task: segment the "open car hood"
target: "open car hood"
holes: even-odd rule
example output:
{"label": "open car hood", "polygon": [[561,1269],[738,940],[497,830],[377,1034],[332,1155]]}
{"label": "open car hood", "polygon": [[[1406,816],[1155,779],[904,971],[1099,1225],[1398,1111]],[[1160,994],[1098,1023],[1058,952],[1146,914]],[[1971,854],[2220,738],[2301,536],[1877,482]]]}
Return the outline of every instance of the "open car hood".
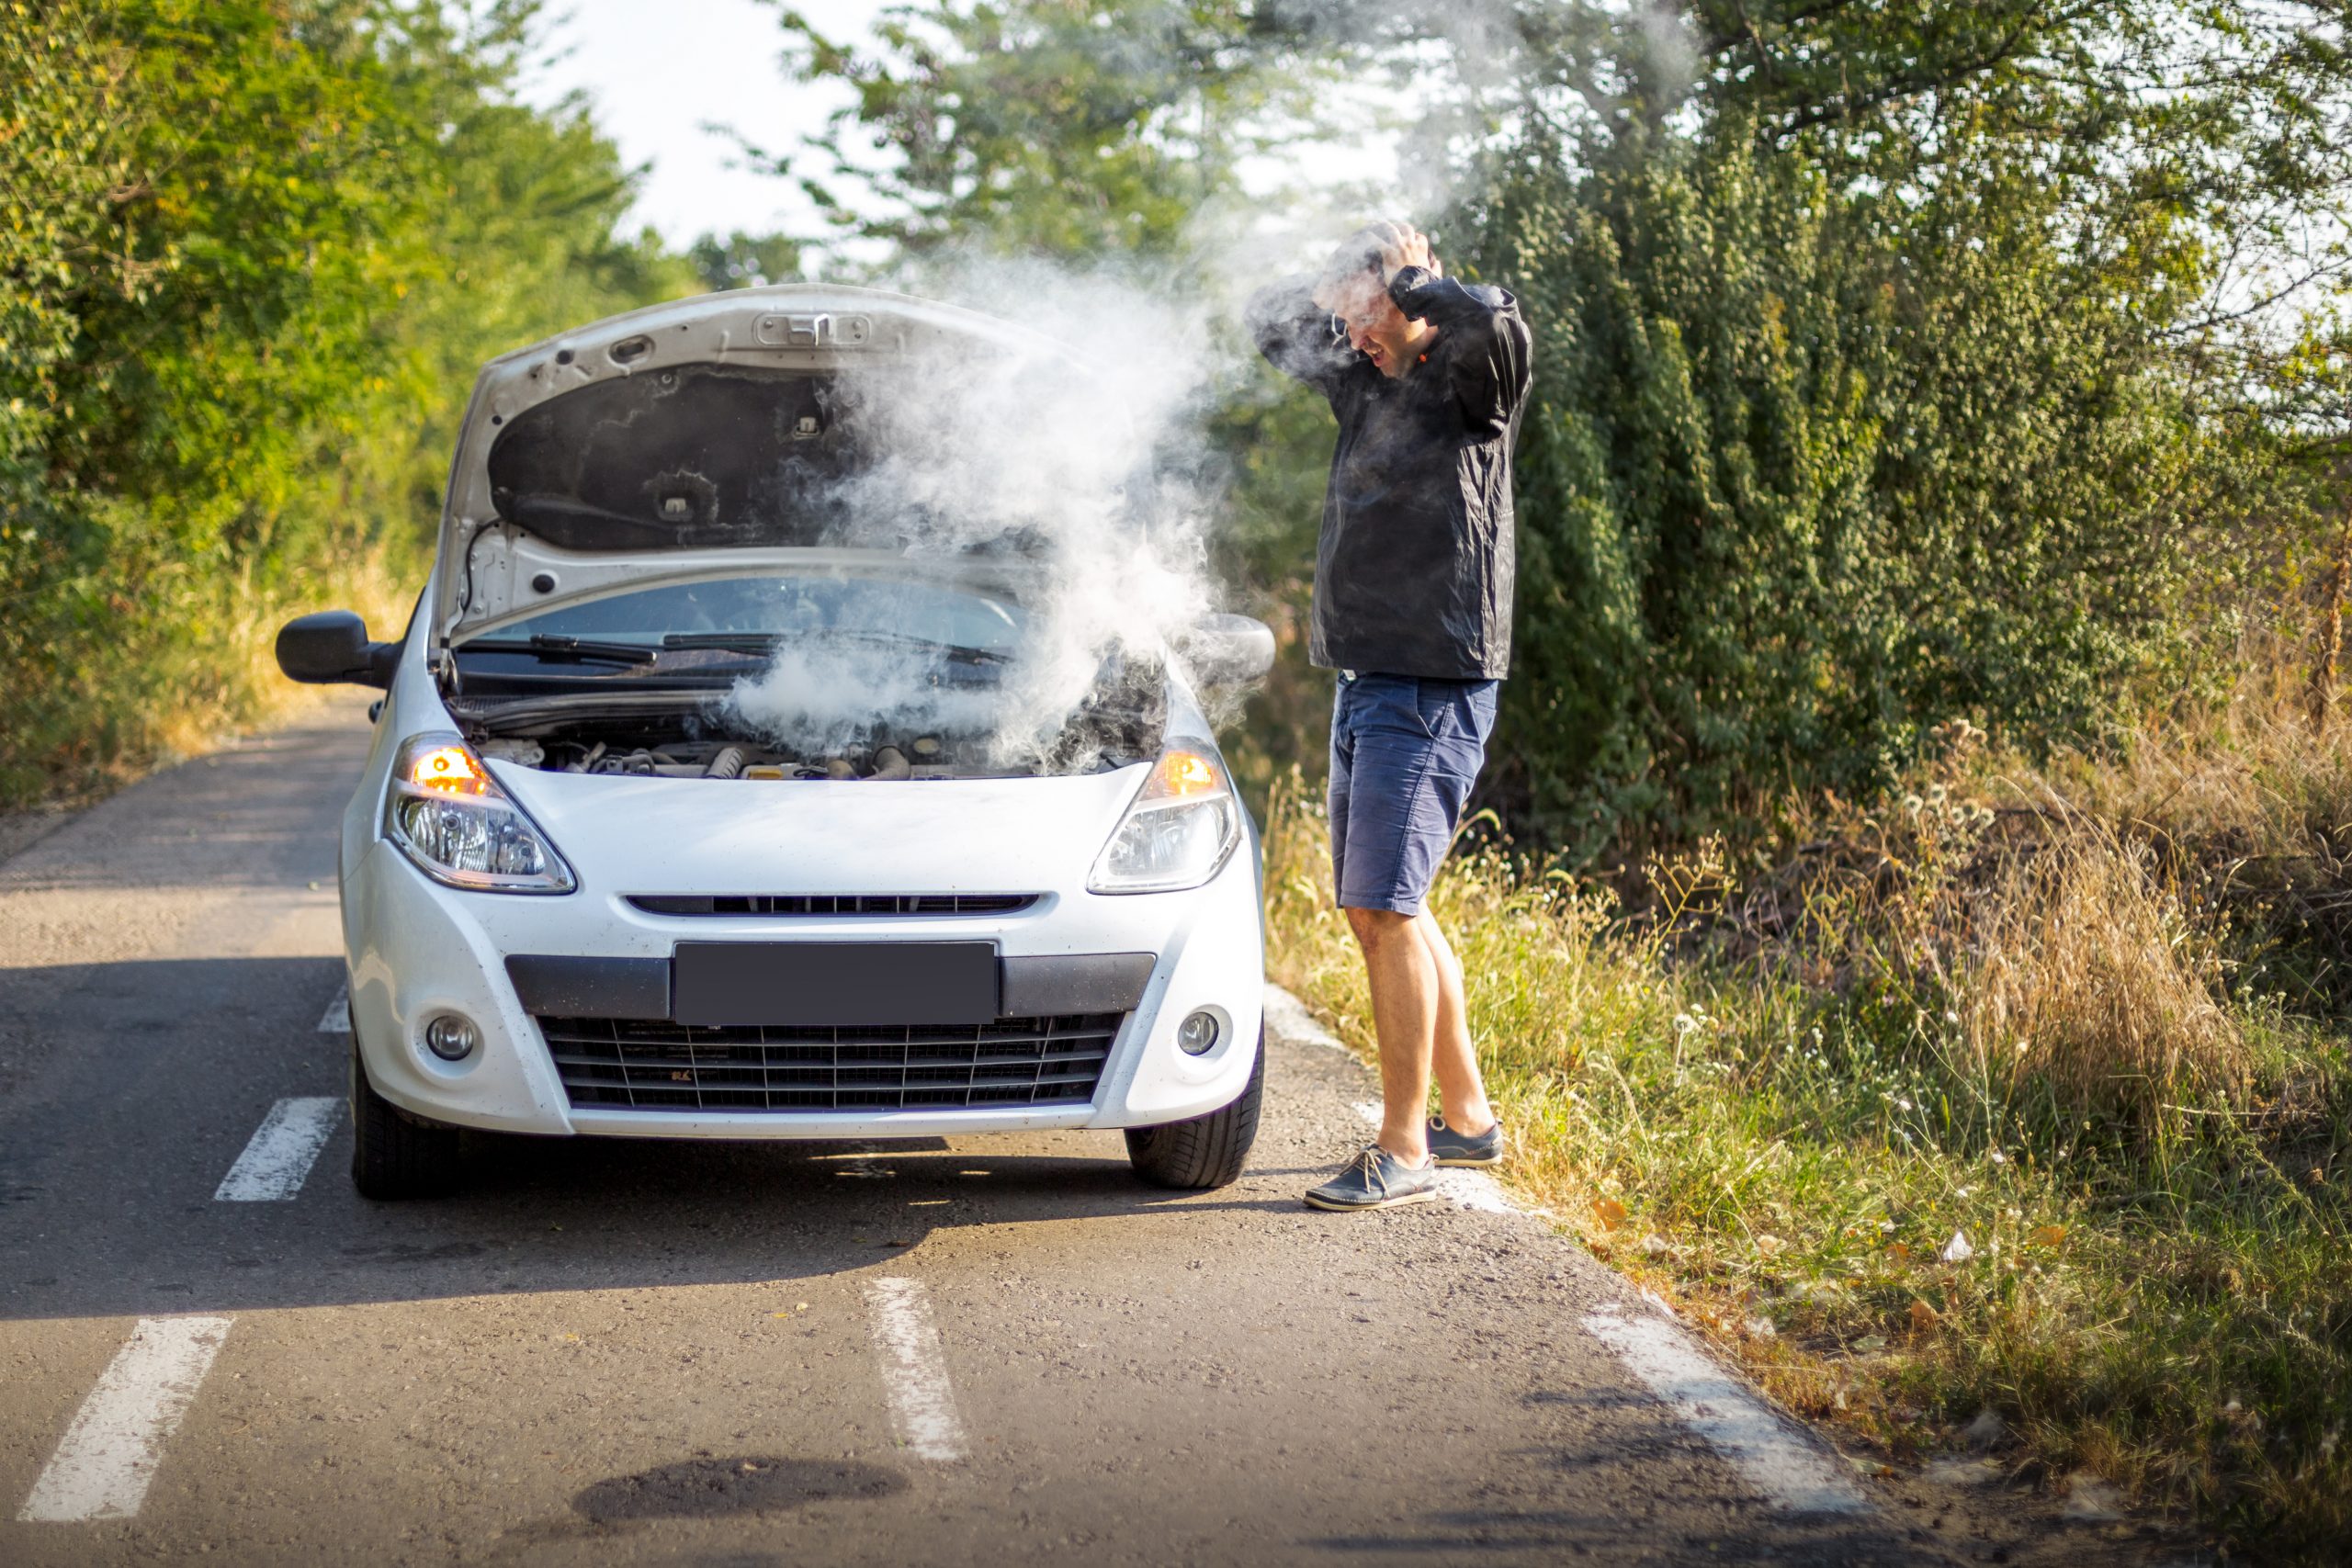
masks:
{"label": "open car hood", "polygon": [[[942,363],[979,355],[1017,361],[1020,374],[1067,378],[1090,374],[1062,345],[1014,322],[889,292],[825,285],[786,285],[694,298],[613,317],[492,360],[479,377],[458,442],[442,523],[432,605],[433,651],[500,620],[669,575],[712,570],[716,559],[775,560],[779,552],[853,550],[871,560],[911,549],[916,540],[876,536],[871,521],[857,525],[842,502],[842,485],[888,454],[858,418],[859,397],[900,377],[910,390]],[[1008,535],[961,553],[984,570],[992,553],[1010,568],[1032,543]]]}

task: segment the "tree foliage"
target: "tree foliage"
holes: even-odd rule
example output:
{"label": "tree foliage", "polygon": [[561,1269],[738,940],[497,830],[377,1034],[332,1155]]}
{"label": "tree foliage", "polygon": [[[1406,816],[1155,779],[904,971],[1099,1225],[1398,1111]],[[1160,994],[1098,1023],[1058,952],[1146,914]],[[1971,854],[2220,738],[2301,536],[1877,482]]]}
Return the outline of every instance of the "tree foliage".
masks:
{"label": "tree foliage", "polygon": [[482,358],[569,322],[691,288],[691,273],[653,247],[614,238],[630,190],[614,154],[576,106],[549,115],[519,105],[509,88],[531,36],[535,6],[514,0],[469,15],[371,0],[142,0],[106,7],[66,1],[0,11],[10,134],[0,140],[0,288],[10,352],[0,362],[6,519],[0,523],[0,684],[10,703],[0,741],[0,797],[23,796],[151,753],[189,718],[232,719],[256,698],[263,617],[328,585],[356,592],[361,563],[378,562],[386,580],[415,571],[437,495],[447,431]]}
{"label": "tree foliage", "polygon": [[[1636,7],[1574,0],[1480,6],[940,0],[894,12],[868,50],[833,42],[794,17],[802,73],[849,82],[859,96],[810,156],[841,228],[917,257],[954,238],[1065,255],[1136,253],[1220,265],[1218,219],[1249,212],[1238,149],[1312,129],[1312,110],[1268,84],[1335,82],[1427,111],[1407,155],[1421,183],[1453,189],[1451,209],[1419,213],[1469,270],[1517,288],[1537,331],[1537,387],[1521,446],[1519,650],[1487,795],[1575,860],[1728,823],[1764,827],[1774,795],[1794,784],[1865,792],[1888,781],[1936,723],[1962,716],[2026,741],[2096,731],[2132,680],[2187,672],[2335,533],[2352,416],[2340,301],[2352,254],[2352,73],[2340,0],[1705,0]],[[1315,517],[1297,493],[1329,438],[1295,406],[1253,394],[1220,419],[1251,545],[1228,558],[1295,581]]]}
{"label": "tree foliage", "polygon": [[1868,8],[1800,0],[1775,6],[1691,6],[1673,30],[1592,10],[1577,28],[1525,33],[1519,99],[1470,213],[1480,265],[1520,288],[1544,349],[1522,452],[1521,663],[1510,687],[1500,799],[1580,859],[1634,837],[1766,820],[1773,795],[1793,784],[1864,793],[1888,783],[1937,722],[1962,716],[2025,740],[2099,733],[2132,681],[2228,643],[2257,565],[2308,553],[2328,511],[2330,461],[2350,436],[2331,301],[2345,282],[2352,171],[2338,152],[2352,97],[2340,11],[2300,5],[1928,5]]}
{"label": "tree foliage", "polygon": [[1761,818],[1792,784],[1863,792],[1889,781],[1939,721],[1962,716],[2024,734],[2081,734],[2132,674],[2177,651],[2195,544],[2249,500],[2242,457],[2186,413],[2140,335],[2090,292],[2048,243],[2049,190],[2025,170],[1954,184],[1898,215],[1835,190],[1817,166],[1733,137],[1600,167],[1567,188],[1533,176],[1501,190],[1489,214],[1488,265],[1518,284],[1544,348],[1521,457],[1521,642],[1509,701],[1516,735],[1498,779],[1520,814],[1589,853],[1627,821],[1668,833]]}
{"label": "tree foliage", "polygon": [[1240,161],[1278,145],[1329,74],[1310,28],[1280,7],[1235,0],[1023,0],[894,6],[876,24],[871,40],[846,40],[825,32],[798,9],[783,17],[797,75],[847,85],[854,99],[801,150],[751,150],[775,172],[795,178],[838,233],[888,246],[896,260],[914,260],[943,248],[1022,256],[1186,255],[1196,239],[1200,210],[1234,195]]}

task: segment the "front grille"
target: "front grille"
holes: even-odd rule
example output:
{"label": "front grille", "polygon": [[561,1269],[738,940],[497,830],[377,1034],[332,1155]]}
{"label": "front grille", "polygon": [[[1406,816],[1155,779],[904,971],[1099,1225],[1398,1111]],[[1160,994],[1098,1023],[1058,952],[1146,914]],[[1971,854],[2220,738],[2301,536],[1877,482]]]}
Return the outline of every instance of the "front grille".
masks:
{"label": "front grille", "polygon": [[947,1107],[1083,1104],[1091,1100],[1124,1013],[1009,1018],[980,1025],[898,1026],[694,1026],[662,1021],[547,1017],[537,1019],[573,1108],[732,1111],[869,1111]]}
{"label": "front grille", "polygon": [[1010,914],[1029,908],[1039,901],[1039,894],[1023,894],[656,896],[629,896],[627,901],[640,910],[653,914],[681,916],[874,916]]}

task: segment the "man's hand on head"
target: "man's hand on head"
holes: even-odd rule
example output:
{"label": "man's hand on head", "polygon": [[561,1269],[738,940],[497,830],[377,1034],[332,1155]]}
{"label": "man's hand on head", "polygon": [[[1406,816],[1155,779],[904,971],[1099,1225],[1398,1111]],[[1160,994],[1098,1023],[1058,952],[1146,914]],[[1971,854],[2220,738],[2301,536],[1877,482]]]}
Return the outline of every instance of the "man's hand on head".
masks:
{"label": "man's hand on head", "polygon": [[1409,265],[1422,267],[1437,276],[1443,276],[1442,265],[1433,253],[1428,237],[1415,227],[1399,221],[1381,220],[1367,226],[1365,233],[1378,242],[1383,287],[1392,284],[1397,273]]}
{"label": "man's hand on head", "polygon": [[[1400,270],[1408,266],[1421,266],[1436,276],[1443,276],[1442,264],[1436,256],[1425,233],[1399,220],[1381,220],[1364,226],[1345,241],[1311,289],[1309,298],[1317,308],[1336,313],[1345,313],[1354,277],[1374,278],[1384,292]],[[1361,271],[1349,257],[1361,255]]]}

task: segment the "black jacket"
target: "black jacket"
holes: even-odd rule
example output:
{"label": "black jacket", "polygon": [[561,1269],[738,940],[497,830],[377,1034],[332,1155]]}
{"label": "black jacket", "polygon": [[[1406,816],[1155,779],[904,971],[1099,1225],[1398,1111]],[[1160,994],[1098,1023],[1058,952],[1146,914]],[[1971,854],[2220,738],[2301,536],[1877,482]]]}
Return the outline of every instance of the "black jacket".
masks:
{"label": "black jacket", "polygon": [[1269,286],[1251,299],[1245,314],[1261,351],[1272,363],[1325,394],[1340,424],[1318,540],[1309,659],[1319,667],[1454,679],[1499,678],[1508,673],[1514,562],[1511,455],[1530,377],[1530,335],[1508,290],[1460,284],[1408,266],[1392,280],[1390,297],[1408,318],[1428,320],[1437,332],[1419,362],[1392,381],[1335,332],[1332,315],[1314,305],[1303,279]]}

